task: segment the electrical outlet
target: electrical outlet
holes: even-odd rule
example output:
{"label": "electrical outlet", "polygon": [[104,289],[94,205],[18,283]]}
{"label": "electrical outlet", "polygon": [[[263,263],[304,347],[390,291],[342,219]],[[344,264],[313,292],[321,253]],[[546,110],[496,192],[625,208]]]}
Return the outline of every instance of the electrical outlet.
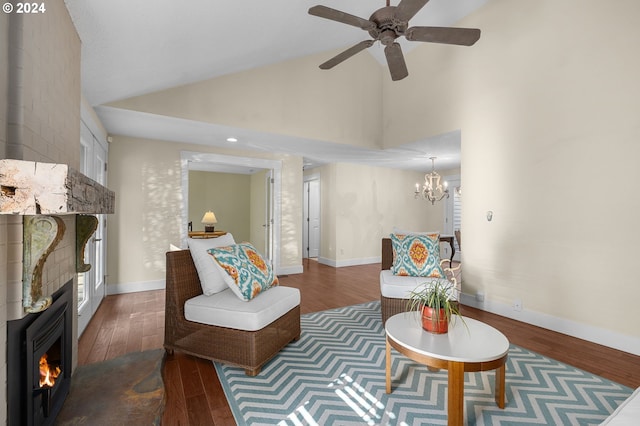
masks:
{"label": "electrical outlet", "polygon": [[484,302],[485,296],[483,292],[482,291],[478,291],[476,294],[476,298],[475,296],[477,302]]}
{"label": "electrical outlet", "polygon": [[512,306],[514,311],[522,311],[522,300],[518,298],[519,299],[515,299]]}

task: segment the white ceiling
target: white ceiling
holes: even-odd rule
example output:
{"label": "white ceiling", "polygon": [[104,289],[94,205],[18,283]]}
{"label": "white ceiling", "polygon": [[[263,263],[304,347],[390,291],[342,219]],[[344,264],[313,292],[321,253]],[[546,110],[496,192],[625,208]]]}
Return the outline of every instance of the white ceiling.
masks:
{"label": "white ceiling", "polygon": [[[82,90],[86,98],[94,108],[109,133],[163,140],[180,140],[185,142],[228,147],[227,137],[234,136],[240,140],[235,145],[240,149],[257,149],[302,155],[307,163],[318,164],[335,161],[352,162],[425,171],[430,168],[429,156],[438,156],[437,169],[458,167],[460,160],[460,133],[456,132],[403,146],[393,150],[370,150],[333,143],[272,135],[221,126],[101,106],[106,103],[324,51],[345,48],[370,37],[360,29],[309,15],[307,11],[312,5],[321,4],[367,19],[373,11],[385,5],[384,0],[238,0],[228,1],[194,0],[173,1],[161,0],[64,0],[82,41]],[[431,0],[411,21],[411,25],[449,26],[489,0]],[[382,49],[373,45],[365,54],[371,54],[385,67]],[[409,50],[412,43],[402,39],[403,50]]]}

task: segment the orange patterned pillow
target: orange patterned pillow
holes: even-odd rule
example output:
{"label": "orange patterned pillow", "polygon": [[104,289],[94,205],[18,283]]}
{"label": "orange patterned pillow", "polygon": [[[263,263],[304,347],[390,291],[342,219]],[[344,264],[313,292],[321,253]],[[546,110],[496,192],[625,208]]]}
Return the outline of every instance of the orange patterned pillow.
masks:
{"label": "orange patterned pillow", "polygon": [[445,274],[440,265],[439,234],[415,235],[391,234],[394,259],[391,270],[394,275],[439,278],[446,278]]}
{"label": "orange patterned pillow", "polygon": [[255,247],[249,243],[245,243],[237,244],[224,247],[214,248],[208,250],[218,264],[224,272],[224,280],[228,287],[242,300],[249,301],[262,292],[273,286],[277,286],[279,282],[271,267],[262,257]]}

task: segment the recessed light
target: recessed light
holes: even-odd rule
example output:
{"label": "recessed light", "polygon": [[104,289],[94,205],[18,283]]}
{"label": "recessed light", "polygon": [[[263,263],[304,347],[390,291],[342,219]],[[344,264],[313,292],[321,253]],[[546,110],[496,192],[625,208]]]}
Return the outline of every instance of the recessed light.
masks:
{"label": "recessed light", "polygon": [[238,140],[239,139],[232,137],[230,137],[226,139],[229,142],[237,142]]}

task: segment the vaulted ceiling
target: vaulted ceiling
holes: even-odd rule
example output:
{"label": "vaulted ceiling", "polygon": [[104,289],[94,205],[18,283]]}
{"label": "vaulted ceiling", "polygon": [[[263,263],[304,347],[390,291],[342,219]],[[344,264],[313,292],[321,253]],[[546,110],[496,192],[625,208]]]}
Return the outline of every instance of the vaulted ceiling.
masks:
{"label": "vaulted ceiling", "polygon": [[[438,156],[439,168],[459,167],[460,133],[456,132],[388,150],[369,150],[324,141],[304,141],[224,126],[147,114],[105,106],[111,102],[327,51],[327,60],[338,49],[344,49],[368,37],[360,29],[310,16],[307,12],[312,5],[322,4],[366,19],[375,10],[385,5],[382,0],[295,0],[237,0],[225,2],[206,0],[170,1],[146,0],[114,0],[104,1],[64,0],[82,42],[82,90],[87,100],[96,110],[109,133],[156,139],[169,139],[180,134],[180,141],[224,146],[229,135],[238,135],[238,148],[251,149],[251,141],[260,140],[262,147],[274,151],[301,155],[312,164],[336,161],[354,162],[424,170],[431,166],[425,156]],[[432,0],[411,21],[413,25],[450,26],[489,0]],[[372,54],[385,69],[383,50],[376,45],[362,54]],[[403,50],[410,51],[412,43],[402,39]]]}

